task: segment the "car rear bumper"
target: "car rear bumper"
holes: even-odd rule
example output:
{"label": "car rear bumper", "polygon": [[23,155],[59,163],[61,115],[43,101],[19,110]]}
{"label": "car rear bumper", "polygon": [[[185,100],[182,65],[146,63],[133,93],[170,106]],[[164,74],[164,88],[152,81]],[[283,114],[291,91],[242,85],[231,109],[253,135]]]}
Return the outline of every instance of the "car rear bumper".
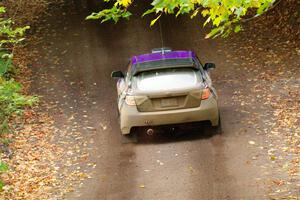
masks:
{"label": "car rear bumper", "polygon": [[201,101],[201,105],[199,107],[193,108],[173,110],[164,111],[148,112],[139,112],[135,106],[129,106],[125,104],[120,112],[120,122],[121,130],[122,134],[129,134],[132,127],[136,127],[147,126],[152,126],[172,124],[177,124],[191,122],[206,121],[210,121],[213,127],[219,125],[219,113],[218,108],[217,101],[214,97],[210,97],[209,99]]}

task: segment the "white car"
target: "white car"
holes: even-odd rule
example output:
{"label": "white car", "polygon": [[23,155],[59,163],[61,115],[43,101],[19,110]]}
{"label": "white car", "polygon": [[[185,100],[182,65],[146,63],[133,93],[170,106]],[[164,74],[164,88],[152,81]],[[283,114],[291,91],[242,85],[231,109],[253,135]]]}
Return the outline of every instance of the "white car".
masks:
{"label": "white car", "polygon": [[120,128],[123,135],[130,134],[135,127],[147,127],[152,129],[159,125],[163,125],[178,124],[190,122],[209,121],[213,127],[217,127],[217,130],[221,131],[220,122],[220,116],[218,107],[216,90],[213,88],[211,79],[208,72],[210,69],[215,68],[215,64],[211,63],[207,63],[203,66],[193,51],[172,51],[168,49],[155,49],[149,54],[145,54],[132,57],[128,66],[128,70],[125,74],[120,71],[116,71],[112,72],[112,77],[117,78],[118,106],[120,121]]}

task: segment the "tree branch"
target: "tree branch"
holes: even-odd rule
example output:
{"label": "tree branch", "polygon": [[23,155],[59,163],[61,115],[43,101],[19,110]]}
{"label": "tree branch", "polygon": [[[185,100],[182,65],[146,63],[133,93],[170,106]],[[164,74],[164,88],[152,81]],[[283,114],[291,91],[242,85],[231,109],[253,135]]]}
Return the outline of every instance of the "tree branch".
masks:
{"label": "tree branch", "polygon": [[257,17],[261,16],[266,13],[272,10],[278,5],[280,4],[282,0],[278,0],[277,2],[270,7],[267,11],[262,14],[257,14],[252,17],[244,19],[241,19],[242,24],[243,23],[248,22],[252,20],[257,18]]}

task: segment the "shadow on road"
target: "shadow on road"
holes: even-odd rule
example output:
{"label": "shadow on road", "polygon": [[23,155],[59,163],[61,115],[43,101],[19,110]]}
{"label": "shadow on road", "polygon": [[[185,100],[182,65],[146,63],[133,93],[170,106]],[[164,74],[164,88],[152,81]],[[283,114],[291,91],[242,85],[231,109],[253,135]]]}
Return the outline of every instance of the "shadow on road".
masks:
{"label": "shadow on road", "polygon": [[198,140],[208,139],[214,136],[216,134],[215,133],[209,123],[191,123],[193,124],[188,124],[173,126],[168,126],[158,127],[154,129],[154,131],[153,135],[148,135],[147,132],[147,128],[139,128],[136,132],[136,140],[137,144],[155,144],[170,143],[187,141]]}

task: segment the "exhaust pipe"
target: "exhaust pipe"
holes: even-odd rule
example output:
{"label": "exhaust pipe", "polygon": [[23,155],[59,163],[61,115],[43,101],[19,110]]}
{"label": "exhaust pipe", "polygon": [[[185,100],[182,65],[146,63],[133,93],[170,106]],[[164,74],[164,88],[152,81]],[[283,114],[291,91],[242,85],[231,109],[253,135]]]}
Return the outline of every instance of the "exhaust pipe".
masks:
{"label": "exhaust pipe", "polygon": [[150,128],[146,131],[147,135],[152,136],[154,134],[154,130],[151,128]]}

